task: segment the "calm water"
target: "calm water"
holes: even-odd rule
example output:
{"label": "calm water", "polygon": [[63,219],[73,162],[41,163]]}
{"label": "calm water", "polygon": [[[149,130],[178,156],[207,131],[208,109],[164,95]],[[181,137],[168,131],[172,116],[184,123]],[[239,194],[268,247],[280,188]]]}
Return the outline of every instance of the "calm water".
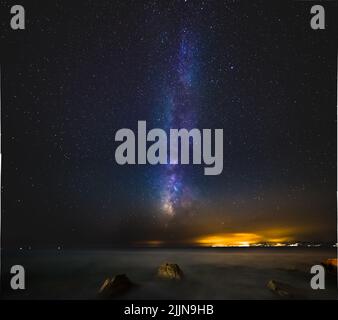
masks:
{"label": "calm water", "polygon": [[[336,257],[336,249],[308,248],[254,248],[224,249],[153,249],[82,251],[21,251],[17,253],[7,253],[2,255],[2,297],[14,299],[96,299],[98,290],[105,278],[124,273],[134,282],[139,285],[122,298],[127,299],[280,299],[266,288],[266,283],[271,279],[286,283],[302,290],[304,299],[337,299],[337,283],[334,276],[326,277],[326,290],[312,290],[310,286],[311,275],[310,270],[311,266],[331,257]],[[164,262],[171,262],[179,264],[186,277],[184,281],[178,282],[164,281],[156,278],[157,267]],[[24,266],[26,271],[26,291],[13,291],[8,289],[9,277],[8,273],[9,267],[14,264],[20,264]]]}

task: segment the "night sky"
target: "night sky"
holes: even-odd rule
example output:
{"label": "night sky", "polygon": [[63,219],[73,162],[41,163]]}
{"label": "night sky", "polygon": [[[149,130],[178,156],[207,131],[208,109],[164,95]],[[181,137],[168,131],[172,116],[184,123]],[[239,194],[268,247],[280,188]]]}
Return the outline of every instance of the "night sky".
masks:
{"label": "night sky", "polygon": [[[336,76],[337,66],[335,2],[326,2],[326,30],[311,30],[310,23],[312,2],[208,1],[52,1],[19,1],[26,8],[26,31],[12,31],[9,26],[11,1],[1,1],[2,101],[2,247],[89,247],[129,245],[153,245],[204,244],[210,238],[222,241],[241,238],[245,242],[336,242]],[[222,128],[224,133],[224,169],[219,176],[204,176],[203,165],[133,165],[119,166],[115,160],[115,132],[121,128],[130,128],[136,131],[138,120],[146,120],[148,128]]]}

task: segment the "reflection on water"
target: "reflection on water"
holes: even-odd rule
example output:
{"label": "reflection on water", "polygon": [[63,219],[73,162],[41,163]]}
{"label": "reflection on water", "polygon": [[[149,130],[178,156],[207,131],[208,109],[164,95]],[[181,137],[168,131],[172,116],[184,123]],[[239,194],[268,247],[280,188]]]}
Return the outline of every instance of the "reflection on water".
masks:
{"label": "reflection on water", "polygon": [[[336,249],[310,248],[245,248],[205,249],[149,249],[86,251],[21,251],[17,253],[3,253],[2,295],[4,298],[33,299],[95,299],[98,290],[105,278],[118,274],[124,273],[134,282],[140,285],[123,297],[125,299],[279,299],[276,295],[266,288],[266,283],[271,279],[287,283],[304,291],[304,298],[315,299],[337,299],[337,284],[334,276],[326,277],[326,290],[311,290],[310,285],[311,276],[310,271],[311,266],[336,255]],[[162,281],[156,278],[156,269],[161,263],[169,261],[179,264],[186,276],[185,281],[175,282]],[[26,270],[26,291],[10,291],[7,284],[9,275],[4,273],[12,264],[22,264]]]}

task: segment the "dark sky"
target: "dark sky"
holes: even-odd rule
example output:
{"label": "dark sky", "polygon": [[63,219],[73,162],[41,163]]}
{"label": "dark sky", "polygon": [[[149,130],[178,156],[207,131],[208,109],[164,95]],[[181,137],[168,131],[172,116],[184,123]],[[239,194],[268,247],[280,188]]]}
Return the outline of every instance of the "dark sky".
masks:
{"label": "dark sky", "polygon": [[[168,243],[189,243],[204,236],[244,234],[259,236],[261,241],[272,239],[283,241],[336,241],[336,44],[335,2],[326,2],[326,30],[311,30],[310,23],[312,2],[223,1],[106,1],[20,1],[26,10],[26,31],[12,31],[9,26],[11,1],[1,1],[2,103],[2,246],[47,246],[82,247],[138,244],[153,240]],[[149,128],[177,128],[184,125],[200,128],[224,128],[224,169],[220,176],[204,176],[202,166],[179,166],[174,170],[164,165],[118,166],[115,160],[115,132],[122,127],[136,129],[138,120],[146,120]]]}

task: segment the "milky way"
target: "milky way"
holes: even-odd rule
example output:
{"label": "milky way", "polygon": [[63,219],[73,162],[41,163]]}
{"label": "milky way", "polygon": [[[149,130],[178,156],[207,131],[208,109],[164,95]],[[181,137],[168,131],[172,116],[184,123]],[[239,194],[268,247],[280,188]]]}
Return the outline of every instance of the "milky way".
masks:
{"label": "milky way", "polygon": [[[265,230],[291,230],[289,236],[300,241],[336,241],[337,231],[336,172],[337,168],[336,113],[337,65],[335,1],[325,1],[326,30],[315,31],[310,26],[310,3],[303,1],[277,3],[266,1],[106,1],[84,1],[75,6],[73,1],[45,1],[37,6],[31,1],[23,1],[29,22],[24,31],[13,31],[10,26],[10,1],[3,0],[0,4],[9,17],[0,21],[1,55],[6,56],[1,67],[2,105],[2,182],[3,248],[48,248],[53,247],[85,248],[130,244],[151,240],[182,243],[195,239],[205,240],[210,235],[208,243],[224,233],[254,235],[272,238]],[[136,132],[138,121],[147,121],[147,128],[161,128],[168,134],[170,128],[224,129],[224,165],[222,174],[213,177],[204,175],[202,165],[118,165],[115,159],[115,150],[120,143],[114,141],[114,134],[122,128],[129,128]]]}
{"label": "milky way", "polygon": [[[170,72],[171,76],[168,82],[167,97],[167,115],[166,126],[169,128],[184,128],[189,130],[196,126],[197,118],[197,108],[196,89],[194,86],[196,73],[198,48],[193,34],[190,30],[183,28],[179,45],[178,52],[173,68]],[[185,179],[186,173],[185,167],[181,165],[177,163],[165,165],[164,171],[162,189],[162,208],[164,213],[170,216],[174,216],[179,210],[189,210],[192,205],[194,197],[193,192]],[[177,150],[170,150],[177,155]]]}

